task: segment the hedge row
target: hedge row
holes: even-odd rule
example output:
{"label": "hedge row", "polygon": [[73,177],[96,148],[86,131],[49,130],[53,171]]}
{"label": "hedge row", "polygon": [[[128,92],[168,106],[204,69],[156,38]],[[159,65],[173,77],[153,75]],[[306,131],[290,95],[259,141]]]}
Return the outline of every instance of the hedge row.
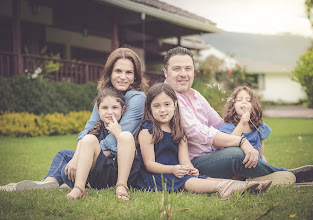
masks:
{"label": "hedge row", "polygon": [[0,77],[0,112],[29,112],[37,115],[57,112],[66,114],[72,111],[80,111],[84,110],[91,111],[93,107],[93,101],[97,94],[96,83],[90,82],[80,85],[68,82],[57,82],[42,80],[41,78],[29,79],[25,75],[7,78],[5,77]]}
{"label": "hedge row", "polygon": [[87,111],[81,111],[79,112],[69,112],[68,114],[58,113],[49,114],[43,115],[36,115],[29,113],[24,112],[22,113],[5,113],[0,116],[0,136],[21,137],[30,137],[46,135],[55,135],[76,134],[83,130],[86,123],[90,119],[91,112]]}

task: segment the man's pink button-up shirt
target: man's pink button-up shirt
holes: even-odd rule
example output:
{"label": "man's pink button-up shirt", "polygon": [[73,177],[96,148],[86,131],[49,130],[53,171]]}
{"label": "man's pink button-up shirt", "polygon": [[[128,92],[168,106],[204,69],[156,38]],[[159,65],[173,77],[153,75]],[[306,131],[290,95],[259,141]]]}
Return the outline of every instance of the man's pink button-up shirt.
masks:
{"label": "man's pink button-up shirt", "polygon": [[212,152],[214,149],[212,146],[213,140],[216,135],[218,131],[217,129],[223,124],[223,120],[215,110],[210,106],[208,102],[200,93],[193,89],[188,90],[189,100],[182,94],[176,92],[178,99],[179,108],[181,113],[181,117],[183,121],[184,130],[187,137],[188,142],[189,154],[191,160],[201,155]]}

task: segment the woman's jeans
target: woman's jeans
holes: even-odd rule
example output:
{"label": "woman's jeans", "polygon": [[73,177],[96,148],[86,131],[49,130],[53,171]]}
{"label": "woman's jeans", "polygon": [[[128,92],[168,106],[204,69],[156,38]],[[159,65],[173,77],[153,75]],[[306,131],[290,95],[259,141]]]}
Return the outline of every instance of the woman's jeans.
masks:
{"label": "woman's jeans", "polygon": [[237,174],[239,174],[245,178],[250,178],[262,176],[270,174],[274,172],[281,171],[288,171],[284,168],[275,167],[267,163],[260,159],[259,159],[256,168],[245,168],[245,164],[243,162],[245,155],[241,148],[235,147],[229,147],[223,149],[212,152],[198,157],[192,160],[194,167],[198,169],[201,175],[205,175],[209,177],[230,179]]}
{"label": "woman's jeans", "polygon": [[52,163],[51,164],[50,169],[48,173],[45,178],[49,177],[53,177],[58,181],[59,185],[63,185],[61,184],[66,183],[69,187],[73,188],[74,187],[74,183],[68,179],[68,177],[64,172],[65,168],[69,161],[73,158],[75,151],[66,149],[58,152],[53,159]]}

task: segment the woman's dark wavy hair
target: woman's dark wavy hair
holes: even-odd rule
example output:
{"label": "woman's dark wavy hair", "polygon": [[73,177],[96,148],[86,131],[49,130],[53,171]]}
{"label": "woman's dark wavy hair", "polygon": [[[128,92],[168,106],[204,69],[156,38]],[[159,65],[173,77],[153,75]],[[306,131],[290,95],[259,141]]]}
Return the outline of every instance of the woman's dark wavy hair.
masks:
{"label": "woman's dark wavy hair", "polygon": [[[224,122],[229,123],[233,123],[236,127],[240,121],[240,119],[236,113],[235,108],[236,97],[240,91],[244,90],[250,95],[252,108],[251,115],[250,117],[251,121],[249,121],[249,126],[252,130],[256,130],[256,128],[252,125],[254,124],[257,128],[263,123],[261,106],[257,96],[256,95],[252,89],[245,85],[235,88],[234,90],[227,101],[223,112],[223,116]],[[253,124],[251,122],[252,120]]]}
{"label": "woman's dark wavy hair", "polygon": [[[96,98],[96,102],[98,109],[100,105],[104,98],[108,97],[112,97],[116,98],[117,102],[118,102],[121,104],[122,110],[126,104],[125,103],[125,99],[122,93],[122,92],[119,91],[113,88],[112,88],[108,87],[110,88],[105,88],[100,92]],[[100,119],[99,119],[94,126],[94,127],[89,130],[89,134],[94,134],[92,135],[98,136],[100,133],[101,128],[104,127],[104,122]]]}
{"label": "woman's dark wavy hair", "polygon": [[111,82],[111,77],[114,65],[115,65],[116,61],[123,58],[123,59],[127,59],[131,61],[133,63],[134,67],[134,83],[132,84],[130,89],[134,89],[140,91],[145,91],[148,86],[146,78],[144,76],[144,65],[139,56],[132,50],[128,48],[119,48],[115,50],[109,55],[109,56],[105,64],[100,78],[98,82],[98,93],[104,89],[104,88],[113,87],[112,83]]}
{"label": "woman's dark wavy hair", "polygon": [[[170,121],[170,126],[172,133],[172,139],[174,143],[179,143],[184,137],[184,132],[181,119],[180,117],[180,113],[177,101],[177,97],[175,92],[171,86],[167,84],[162,83],[158,83],[154,85],[153,85],[148,91],[145,102],[145,107],[143,119],[141,124],[150,121],[153,123],[153,127],[152,140],[154,144],[160,142],[163,138],[163,132],[160,126],[158,121],[153,117],[151,108],[151,104],[152,102],[155,97],[163,92],[167,95],[173,100],[174,104],[177,103],[175,109],[173,118]],[[140,129],[138,129],[136,134],[135,137],[136,142],[138,145],[138,137]]]}

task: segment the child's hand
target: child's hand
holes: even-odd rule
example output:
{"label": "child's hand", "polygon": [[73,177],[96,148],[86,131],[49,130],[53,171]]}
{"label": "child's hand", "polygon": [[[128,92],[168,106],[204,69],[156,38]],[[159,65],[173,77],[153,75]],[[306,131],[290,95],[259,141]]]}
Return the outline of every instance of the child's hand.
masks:
{"label": "child's hand", "polygon": [[199,170],[195,168],[190,168],[189,172],[187,173],[190,175],[192,175],[198,177],[199,175]]}
{"label": "child's hand", "polygon": [[183,177],[189,172],[190,168],[184,165],[175,165],[173,168],[173,173],[176,177],[181,178]]}
{"label": "child's hand", "polygon": [[77,160],[76,156],[75,158],[73,157],[68,163],[65,168],[65,172],[64,170],[65,175],[67,175],[69,180],[72,180],[70,181],[75,182],[76,176]]}
{"label": "child's hand", "polygon": [[245,112],[241,117],[240,122],[241,124],[245,125],[249,122],[250,118],[250,113],[249,112]]}
{"label": "child's hand", "polygon": [[121,127],[114,116],[112,116],[113,122],[109,122],[111,123],[107,124],[106,129],[110,132],[117,138],[118,138],[118,135],[122,132],[122,128]]}

